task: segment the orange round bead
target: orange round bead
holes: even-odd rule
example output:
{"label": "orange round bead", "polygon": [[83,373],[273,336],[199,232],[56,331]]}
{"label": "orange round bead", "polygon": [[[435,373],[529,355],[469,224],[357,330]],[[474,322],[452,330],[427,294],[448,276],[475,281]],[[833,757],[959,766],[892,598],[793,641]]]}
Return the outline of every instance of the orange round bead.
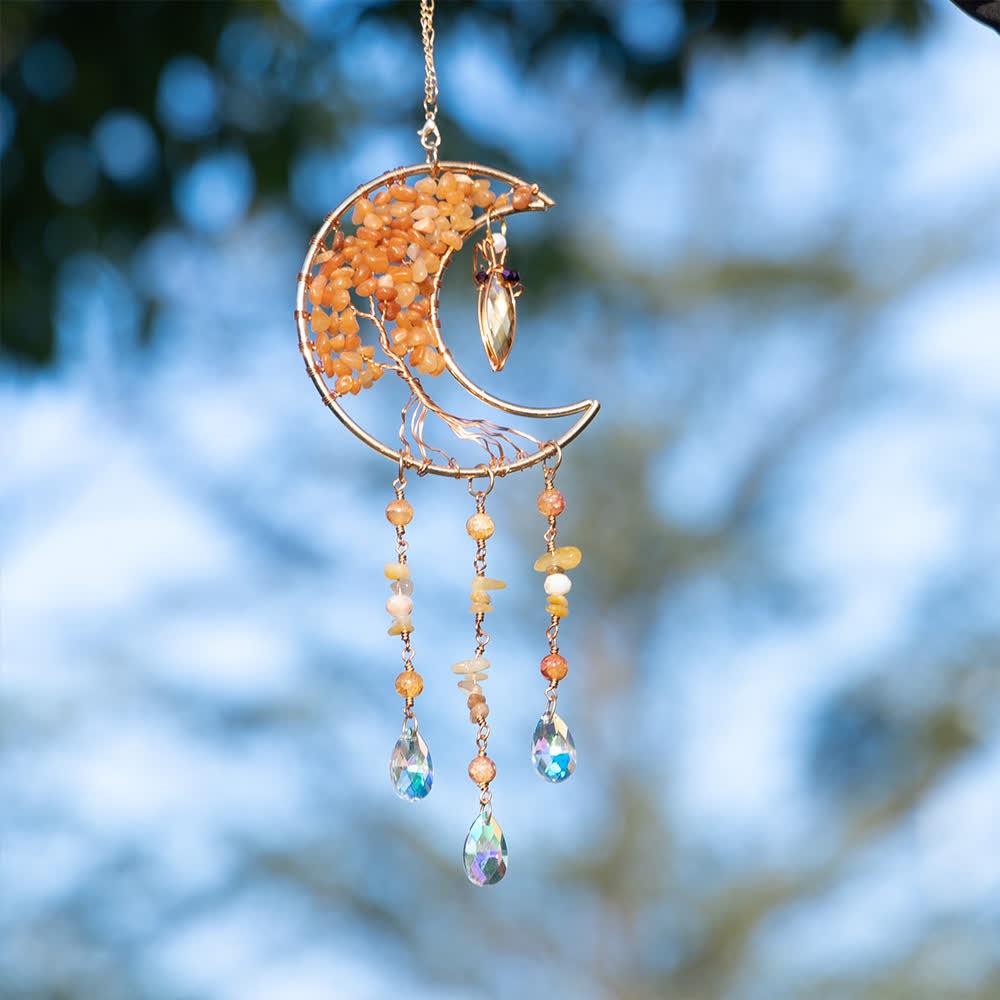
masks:
{"label": "orange round bead", "polygon": [[546,516],[557,516],[563,512],[565,508],[565,499],[561,492],[553,488],[544,490],[539,496],[537,503],[538,508],[541,513]]}
{"label": "orange round bead", "polygon": [[395,686],[397,692],[401,697],[408,698],[413,698],[418,696],[423,690],[423,680],[420,674],[413,670],[407,671],[405,670],[396,677]]}
{"label": "orange round bead", "polygon": [[496,767],[494,762],[490,758],[477,756],[469,764],[468,771],[470,778],[477,784],[483,785],[488,783],[493,780],[496,774]]}
{"label": "orange round bead", "polygon": [[481,693],[472,693],[468,699],[467,706],[470,710],[474,708],[476,704],[485,703],[486,699]]}
{"label": "orange round bead", "polygon": [[397,499],[390,502],[386,508],[386,516],[389,522],[396,526],[406,525],[412,521],[413,515],[413,509],[410,503],[404,499]]}
{"label": "orange round bead", "polygon": [[541,659],[540,669],[543,676],[552,681],[557,681],[563,679],[566,675],[568,671],[568,665],[566,660],[559,654],[550,653]]}
{"label": "orange round bead", "polygon": [[481,723],[485,721],[489,713],[489,706],[483,701],[475,704],[470,711],[470,721]]}
{"label": "orange round bead", "polygon": [[468,535],[475,540],[484,540],[489,538],[493,535],[495,528],[493,519],[487,514],[477,512],[468,519],[466,527]]}

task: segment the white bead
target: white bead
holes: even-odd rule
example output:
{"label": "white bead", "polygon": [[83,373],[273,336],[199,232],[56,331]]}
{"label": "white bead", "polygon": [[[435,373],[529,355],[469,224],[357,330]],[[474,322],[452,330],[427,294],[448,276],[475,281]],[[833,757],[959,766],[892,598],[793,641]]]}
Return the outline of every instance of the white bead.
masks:
{"label": "white bead", "polygon": [[561,573],[553,573],[546,576],[544,583],[544,589],[547,595],[557,595],[562,596],[567,594],[570,590],[572,585],[569,577]]}
{"label": "white bead", "polygon": [[380,277],[377,283],[379,287],[386,288],[393,288],[393,280],[391,275],[387,274]]}
{"label": "white bead", "polygon": [[409,615],[413,608],[413,600],[407,596],[400,594],[393,594],[386,603],[386,609],[389,614],[395,617],[399,617]]}
{"label": "white bead", "polygon": [[458,683],[458,687],[469,694],[482,694],[482,689],[480,685],[474,681],[470,680],[463,680]]}
{"label": "white bead", "polygon": [[492,242],[495,252],[501,253],[507,248],[507,242],[505,236],[501,233],[497,233],[492,235]]}

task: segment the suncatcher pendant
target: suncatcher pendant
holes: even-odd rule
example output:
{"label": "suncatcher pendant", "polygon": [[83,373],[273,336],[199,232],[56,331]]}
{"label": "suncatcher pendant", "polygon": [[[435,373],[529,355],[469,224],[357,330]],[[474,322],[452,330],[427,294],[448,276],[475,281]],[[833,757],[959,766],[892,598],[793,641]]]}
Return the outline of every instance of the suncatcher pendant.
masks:
{"label": "suncatcher pendant", "polygon": [[[465,480],[476,505],[465,530],[476,545],[468,606],[474,622],[473,647],[452,669],[476,732],[477,752],[468,765],[468,775],[479,790],[479,807],[465,840],[465,873],[476,886],[500,882],[507,870],[507,841],[493,813],[491,787],[498,769],[487,753],[490,709],[482,688],[490,673],[485,617],[494,611],[492,593],[504,590],[506,582],[486,576],[486,545],[496,527],[484,504],[497,479],[541,463],[546,485],[538,507],[548,520],[546,551],[534,567],[545,574],[548,652],[540,668],[548,683],[545,710],[533,738],[532,763],[548,781],[561,782],[575,767],[575,745],[556,709],[556,688],[569,669],[557,645],[559,621],[568,614],[569,571],[581,561],[579,549],[554,546],[556,519],[566,503],[552,483],[564,449],[595,417],[600,403],[589,399],[558,407],[528,407],[498,398],[468,378],[455,361],[441,334],[439,292],[450,260],[478,233],[472,269],[479,288],[480,336],[493,371],[503,369],[516,333],[516,299],[521,293],[520,275],[507,264],[506,217],[523,211],[545,211],[554,204],[538,187],[508,173],[470,162],[444,162],[438,160],[437,85],[433,62],[432,0],[420,0],[426,71],[425,124],[418,134],[427,153],[426,163],[394,169],[360,186],[329,214],[311,242],[297,283],[296,316],[300,349],[309,375],[329,409],[365,444],[393,461],[396,472],[385,514],[396,535],[394,556],[386,563],[388,634],[400,640],[402,668],[395,679],[395,690],[403,700],[403,727],[390,756],[389,775],[396,794],[408,801],[421,801],[435,783],[431,754],[418,725],[414,706],[426,683],[414,666],[415,603],[406,532],[415,512],[406,495],[408,470]],[[557,438],[543,438],[484,419],[461,417],[446,411],[426,391],[421,378],[437,376],[447,370],[474,399],[514,416],[548,419],[576,416],[577,420]],[[397,448],[363,430],[342,406],[345,398],[370,389],[389,371],[403,382],[410,395],[401,412]],[[430,413],[457,438],[483,448],[478,464],[464,465],[446,450],[428,443],[424,426]]]}

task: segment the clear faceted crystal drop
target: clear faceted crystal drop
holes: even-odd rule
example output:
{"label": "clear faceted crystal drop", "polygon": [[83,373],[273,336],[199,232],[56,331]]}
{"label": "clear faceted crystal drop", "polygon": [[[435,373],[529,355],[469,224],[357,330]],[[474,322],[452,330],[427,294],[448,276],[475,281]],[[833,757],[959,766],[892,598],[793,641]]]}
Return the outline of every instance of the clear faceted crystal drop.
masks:
{"label": "clear faceted crystal drop", "polygon": [[464,853],[464,863],[469,880],[478,885],[493,885],[500,881],[506,873],[508,851],[502,830],[492,815],[483,811],[471,825],[465,844]]}
{"label": "clear faceted crystal drop", "polygon": [[576,768],[576,751],[575,744],[566,724],[557,713],[549,717],[543,714],[534,731],[532,742],[532,760],[540,775],[551,782],[560,782],[569,777]]}
{"label": "clear faceted crystal drop", "polygon": [[501,370],[511,350],[516,328],[516,317],[514,296],[511,290],[501,279],[499,275],[493,274],[480,291],[479,306],[479,323],[483,344],[492,368],[495,372]]}
{"label": "clear faceted crystal drop", "polygon": [[403,731],[393,750],[390,761],[390,777],[396,793],[405,800],[412,801],[424,798],[429,794],[433,783],[433,766],[430,753],[423,738],[411,728],[407,727]]}

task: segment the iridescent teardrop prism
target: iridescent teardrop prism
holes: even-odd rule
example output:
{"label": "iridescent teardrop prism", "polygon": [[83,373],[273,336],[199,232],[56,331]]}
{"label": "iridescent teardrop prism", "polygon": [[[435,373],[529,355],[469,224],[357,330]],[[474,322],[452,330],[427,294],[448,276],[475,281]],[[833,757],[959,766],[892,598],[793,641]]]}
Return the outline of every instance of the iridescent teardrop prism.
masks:
{"label": "iridescent teardrop prism", "polygon": [[547,780],[553,782],[560,782],[572,775],[576,765],[576,751],[575,744],[566,724],[559,715],[554,713],[550,716],[543,714],[535,728],[532,740],[532,760],[540,775]]}
{"label": "iridescent teardrop prism", "polygon": [[478,309],[481,338],[493,371],[501,371],[511,350],[516,330],[516,311],[514,295],[510,287],[504,282],[499,274],[494,272],[480,288]]}
{"label": "iridescent teardrop prism", "polygon": [[469,880],[477,885],[493,885],[500,881],[506,873],[508,852],[502,829],[492,815],[484,810],[471,825],[464,847],[464,863]]}
{"label": "iridescent teardrop prism", "polygon": [[406,726],[396,744],[390,759],[390,777],[396,794],[404,800],[413,801],[425,798],[430,792],[433,782],[433,766],[430,753],[424,740],[414,728]]}

